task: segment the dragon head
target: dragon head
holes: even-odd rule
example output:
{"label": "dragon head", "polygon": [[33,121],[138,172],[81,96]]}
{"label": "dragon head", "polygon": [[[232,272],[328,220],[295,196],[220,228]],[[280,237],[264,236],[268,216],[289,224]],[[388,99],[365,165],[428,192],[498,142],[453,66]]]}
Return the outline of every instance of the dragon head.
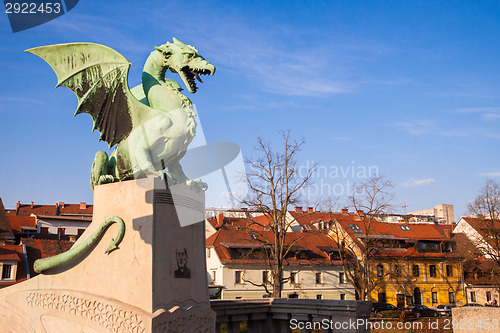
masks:
{"label": "dragon head", "polygon": [[192,93],[195,93],[198,89],[196,85],[195,78],[200,82],[203,83],[199,75],[205,75],[209,74],[213,75],[215,72],[215,66],[207,61],[200,55],[195,47],[183,43],[174,37],[173,39],[173,43],[168,42],[158,47],[155,47],[162,55],[163,66],[170,70],[173,73],[178,73],[181,77],[188,90]]}

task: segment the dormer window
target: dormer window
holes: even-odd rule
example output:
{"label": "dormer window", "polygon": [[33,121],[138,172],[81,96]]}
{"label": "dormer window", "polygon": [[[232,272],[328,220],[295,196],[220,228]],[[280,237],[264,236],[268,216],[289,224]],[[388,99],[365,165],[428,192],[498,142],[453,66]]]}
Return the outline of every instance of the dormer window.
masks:
{"label": "dormer window", "polygon": [[1,280],[10,280],[14,279],[13,276],[13,270],[14,266],[13,264],[9,264],[3,263],[1,266]]}
{"label": "dormer window", "polygon": [[349,228],[350,227],[353,232],[358,233],[362,233],[362,231],[357,224],[348,224]]}

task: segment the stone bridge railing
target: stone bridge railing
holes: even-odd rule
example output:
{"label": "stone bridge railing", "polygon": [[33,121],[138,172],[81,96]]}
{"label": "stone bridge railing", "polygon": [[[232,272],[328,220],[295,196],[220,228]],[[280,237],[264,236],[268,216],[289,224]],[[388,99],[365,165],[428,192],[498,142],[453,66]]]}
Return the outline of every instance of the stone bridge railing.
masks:
{"label": "stone bridge railing", "polygon": [[248,333],[278,333],[293,332],[310,332],[314,329],[318,329],[322,332],[338,332],[361,333],[370,332],[368,323],[370,319],[371,303],[360,301],[324,300],[273,298],[264,299],[212,300],[211,307],[217,314],[216,325],[216,333],[221,332],[221,326],[227,326],[227,333],[240,333],[240,324],[246,325]]}

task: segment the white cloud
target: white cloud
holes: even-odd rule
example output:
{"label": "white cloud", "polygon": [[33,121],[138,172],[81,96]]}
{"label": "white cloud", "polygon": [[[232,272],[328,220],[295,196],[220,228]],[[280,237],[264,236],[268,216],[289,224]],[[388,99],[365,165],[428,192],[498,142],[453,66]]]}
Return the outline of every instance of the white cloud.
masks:
{"label": "white cloud", "polygon": [[391,124],[401,130],[411,133],[409,134],[419,135],[427,133],[431,131],[434,125],[434,122],[425,119],[422,119],[414,121],[398,122]]}
{"label": "white cloud", "polygon": [[452,110],[453,112],[462,113],[485,113],[483,112],[492,113],[500,113],[500,107],[471,107],[467,108],[463,108]]}
{"label": "white cloud", "polygon": [[488,172],[480,173],[480,176],[493,177],[500,177],[500,171],[496,172]]}
{"label": "white cloud", "polygon": [[436,180],[432,178],[423,179],[419,179],[411,178],[410,179],[403,183],[402,184],[403,187],[407,188],[411,187],[424,186],[428,185],[432,183],[436,182]]}

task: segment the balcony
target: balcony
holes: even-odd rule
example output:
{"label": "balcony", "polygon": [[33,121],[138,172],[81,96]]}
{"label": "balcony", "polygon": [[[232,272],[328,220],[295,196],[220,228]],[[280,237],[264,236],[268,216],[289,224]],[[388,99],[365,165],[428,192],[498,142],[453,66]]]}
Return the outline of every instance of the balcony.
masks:
{"label": "balcony", "polygon": [[371,302],[358,301],[326,300],[274,298],[265,299],[211,300],[211,308],[217,313],[216,326],[216,333],[221,332],[221,326],[227,326],[227,333],[240,333],[240,324],[246,325],[248,333],[284,333],[292,332],[292,328],[297,332],[312,332],[306,328],[316,322],[317,328],[321,328],[321,332],[354,332],[359,333],[370,332],[367,322],[369,322],[371,310]]}

